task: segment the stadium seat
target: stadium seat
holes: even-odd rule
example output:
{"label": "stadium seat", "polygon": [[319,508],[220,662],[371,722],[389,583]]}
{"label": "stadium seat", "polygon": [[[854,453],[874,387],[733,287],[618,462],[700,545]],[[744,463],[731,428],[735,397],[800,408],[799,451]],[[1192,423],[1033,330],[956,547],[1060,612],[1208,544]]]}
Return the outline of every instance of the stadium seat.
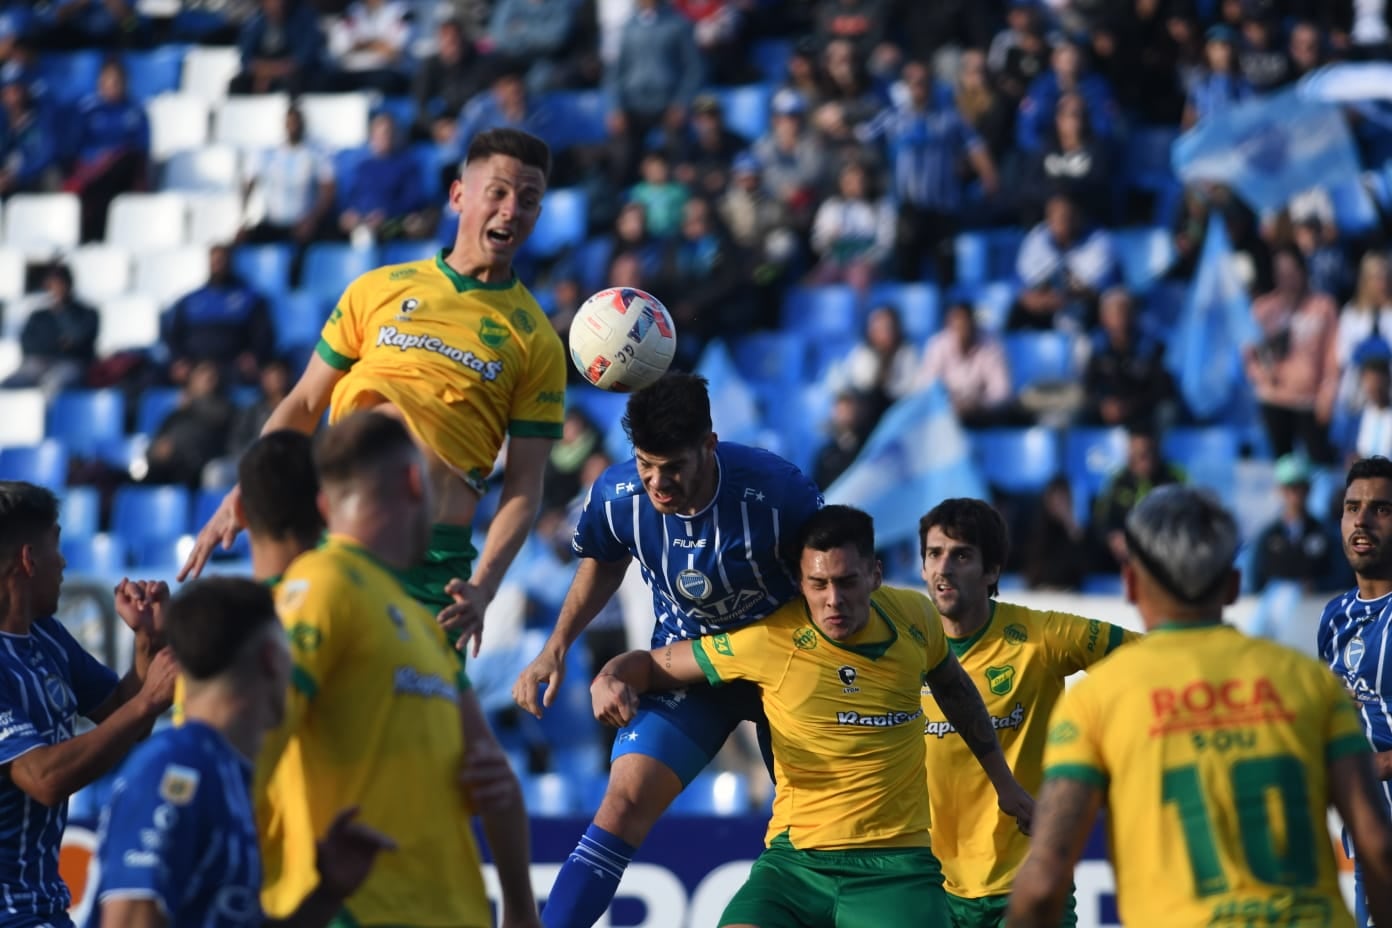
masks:
{"label": "stadium seat", "polygon": [[1149,291],[1153,284],[1168,270],[1175,260],[1176,256],[1172,232],[1159,226],[1116,230],[1113,234],[1115,250],[1126,287],[1136,294],[1143,294]]}
{"label": "stadium seat", "polygon": [[394,119],[398,128],[403,130],[403,136],[417,120],[417,107],[416,102],[411,96],[391,96],[374,100],[370,115],[375,115],[380,112],[389,113]]}
{"label": "stadium seat", "polygon": [[123,351],[134,350],[147,350],[160,342],[160,320],[159,305],[149,296],[140,294],[119,297],[107,300],[99,304],[100,325],[96,347],[98,355],[104,357]]}
{"label": "stadium seat", "polygon": [[123,436],[125,428],[125,397],[118,389],[110,388],[97,390],[76,390],[63,392],[54,397],[47,410],[47,431],[49,436],[62,440],[72,454],[87,457],[94,455],[103,442]]}
{"label": "stadium seat", "polygon": [[101,495],[95,487],[87,486],[67,487],[60,495],[60,522],[64,539],[89,538],[97,534],[101,519]]}
{"label": "stadium seat", "polygon": [[1020,429],[987,429],[970,433],[973,455],[983,476],[993,487],[1008,493],[1037,493],[1060,471],[1059,451],[1057,436],[1053,429],[1040,426]]}
{"label": "stadium seat", "polygon": [[108,578],[124,576],[130,566],[128,546],[121,537],[100,532],[86,537],[72,535],[65,523],[60,547],[69,571],[79,574],[93,575]]}
{"label": "stadium seat", "polygon": [[129,291],[132,279],[132,261],[129,252],[119,245],[89,244],[78,248],[68,256],[67,262],[73,275],[75,294],[81,299],[95,303],[121,296]]}
{"label": "stadium seat", "polygon": [[1232,429],[1225,427],[1174,428],[1162,436],[1162,452],[1164,457],[1184,469],[1190,484],[1212,489],[1222,499],[1230,501],[1235,481],[1234,467],[1238,457],[1238,440]]}
{"label": "stadium seat", "polygon": [[190,505],[189,490],[179,486],[126,485],[118,488],[114,497],[112,509],[112,530],[134,548],[141,549],[152,541],[173,541],[190,531]]}
{"label": "stadium seat", "polygon": [[0,389],[0,410],[4,411],[0,418],[0,448],[37,445],[45,438],[45,396],[39,389]]}
{"label": "stadium seat", "polygon": [[181,567],[192,548],[194,539],[190,533],[171,538],[153,537],[130,543],[132,551],[131,561],[134,569],[143,572],[163,572],[174,571]]}
{"label": "stadium seat", "polygon": [[572,91],[555,91],[544,94],[539,101],[539,105],[551,110],[555,123],[552,134],[555,147],[560,150],[577,145],[599,144],[607,140],[606,116],[610,107],[603,93],[598,90],[576,90]]}
{"label": "stadium seat", "polygon": [[752,385],[768,384],[783,388],[798,388],[806,381],[808,353],[807,340],[800,331],[781,331],[753,333],[732,339],[730,345],[731,359],[740,376]]}
{"label": "stadium seat", "polygon": [[155,252],[137,256],[135,270],[135,290],[154,299],[158,305],[165,306],[206,284],[209,272],[208,250],[205,246],[189,245],[180,248]]}
{"label": "stadium seat", "polygon": [[1123,590],[1121,576],[1115,573],[1107,574],[1089,574],[1085,576],[1081,586],[1080,592],[1086,595],[1110,596],[1115,597],[1121,595]]}
{"label": "stadium seat", "polygon": [[301,290],[282,292],[272,302],[277,349],[282,352],[297,348],[316,345],[330,309],[331,302],[319,293]]}
{"label": "stadium seat", "polygon": [[19,369],[23,361],[21,344],[18,339],[0,337],[0,381],[4,381]]}
{"label": "stadium seat", "polygon": [[787,65],[793,50],[793,42],[787,39],[776,38],[758,40],[753,43],[751,51],[752,61],[766,80],[781,83],[787,79]]}
{"label": "stadium seat", "polygon": [[[328,151],[360,147],[368,143],[369,118],[375,101],[371,94],[358,92],[331,94],[309,94],[301,96],[297,101],[304,116],[306,139]],[[399,137],[404,138],[410,127],[398,125]]]}
{"label": "stadium seat", "polygon": [[543,817],[564,817],[576,812],[571,777],[560,773],[546,773],[522,776],[523,795],[528,814]]}
{"label": "stadium seat", "polygon": [[184,93],[199,97],[206,101],[215,102],[224,99],[227,95],[230,82],[241,71],[240,50],[236,47],[196,46],[189,49],[184,59],[179,89]]}
{"label": "stadium seat", "polygon": [[379,265],[378,254],[376,248],[359,248],[343,243],[316,243],[307,248],[302,278],[304,288],[328,302],[336,302],[353,279]]}
{"label": "stadium seat", "polygon": [[234,147],[223,145],[209,145],[203,147],[175,152],[166,161],[163,171],[163,188],[167,190],[193,193],[202,192],[236,192],[239,185],[239,152]]}
{"label": "stadium seat", "polygon": [[777,428],[783,443],[782,455],[805,472],[810,473],[817,451],[826,440],[825,425],[829,417],[833,398],[823,385],[816,383],[802,386],[788,398],[787,404],[781,407],[773,425]]}
{"label": "stadium seat", "polygon": [[43,81],[48,95],[54,100],[68,104],[75,103],[96,92],[99,72],[104,55],[96,50],[80,50],[67,52],[49,52],[39,56],[37,70],[39,79]]}
{"label": "stadium seat", "polygon": [[1112,475],[1125,465],[1127,450],[1127,435],[1123,428],[1075,427],[1065,433],[1063,441],[1064,468],[1073,490],[1076,505],[1086,506],[1100,492]]}
{"label": "stadium seat", "polygon": [[213,115],[212,140],[244,150],[255,150],[273,148],[285,140],[285,116],[289,106],[289,98],[283,94],[265,94],[263,95],[230,97],[217,102]]}
{"label": "stadium seat", "polygon": [[1171,146],[1179,134],[1175,126],[1143,126],[1131,129],[1125,144],[1125,157],[1121,164],[1127,184],[1132,187],[1156,193],[1175,181],[1170,159]]}
{"label": "stadium seat", "polygon": [[394,241],[379,245],[379,259],[383,265],[408,263],[423,260],[431,260],[439,252],[433,241]]}
{"label": "stadium seat", "polygon": [[607,273],[613,253],[614,243],[610,236],[594,236],[581,243],[570,255],[568,276],[574,278],[579,284],[583,295],[596,292],[605,286]]}
{"label": "stadium seat", "polygon": [[741,774],[727,771],[718,773],[706,771],[701,773],[681,792],[668,809],[668,814],[699,816],[738,816],[750,811],[750,796],[747,778]]}
{"label": "stadium seat", "polygon": [[1013,280],[1015,276],[1015,263],[1024,233],[1017,229],[998,229],[989,231],[960,233],[955,240],[956,266],[956,280],[959,285],[975,286],[995,281]]}
{"label": "stadium seat", "polygon": [[751,143],[762,137],[768,130],[770,116],[771,84],[755,84],[712,91],[720,102],[724,125]]}
{"label": "stadium seat", "polygon": [[1003,340],[1015,391],[1030,386],[1045,383],[1077,380],[1079,376],[1076,363],[1074,337],[1068,333],[1048,331],[1044,332],[1019,332],[1006,335]]}
{"label": "stadium seat", "polygon": [[566,402],[569,407],[579,409],[597,428],[601,435],[610,434],[618,425],[626,409],[627,395],[602,390],[584,384],[568,386],[566,393]]}
{"label": "stadium seat", "polygon": [[180,247],[188,241],[188,203],[184,194],[169,192],[155,193],[126,193],[118,195],[112,202],[107,218],[105,234],[106,241],[119,244],[135,255]]}
{"label": "stadium seat", "polygon": [[1377,209],[1361,177],[1352,176],[1340,183],[1329,186],[1328,191],[1333,208],[1335,224],[1341,235],[1352,237],[1368,233],[1380,228],[1380,220]]}
{"label": "stadium seat", "polygon": [[99,443],[93,454],[94,458],[111,467],[135,477],[142,475],[147,466],[147,454],[149,446],[149,436],[142,433],[116,435],[105,439]]}
{"label": "stadium seat", "polygon": [[0,448],[0,480],[14,480],[25,481],[47,487],[56,491],[61,490],[66,484],[68,468],[68,454],[66,446],[59,440],[48,439],[33,445]]}
{"label": "stadium seat", "polygon": [[184,60],[190,49],[180,44],[168,44],[144,51],[126,52],[123,57],[127,73],[127,82],[129,95],[143,103],[159,95],[178,91]]}
{"label": "stadium seat", "polygon": [[191,244],[206,245],[231,244],[236,238],[242,226],[242,199],[235,191],[188,194],[189,220],[188,240]]}
{"label": "stadium seat", "polygon": [[23,253],[28,260],[38,262],[49,260],[78,246],[80,237],[80,205],[77,195],[69,193],[48,193],[44,194],[17,194],[10,198],[5,210],[5,244]]}
{"label": "stadium seat", "polygon": [[872,288],[867,296],[866,307],[872,309],[888,304],[898,310],[906,338],[909,342],[921,342],[937,332],[940,326],[940,300],[938,288],[932,284],[920,283],[882,283]]}
{"label": "stadium seat", "polygon": [[141,391],[138,402],[136,425],[136,432],[152,436],[157,433],[161,425],[171,412],[178,406],[180,398],[180,389],[176,387],[155,387],[151,386]]}
{"label": "stadium seat", "polygon": [[290,245],[281,243],[259,245],[240,245],[235,249],[232,260],[234,272],[248,285],[265,294],[287,293],[290,288],[290,276],[293,253]]}
{"label": "stadium seat", "polygon": [[588,200],[584,191],[577,188],[551,190],[545,194],[541,214],[537,221],[531,236],[521,249],[532,257],[553,258],[565,249],[576,247],[584,241],[588,222]]}
{"label": "stadium seat", "polygon": [[1014,283],[1005,281],[998,281],[979,286],[969,292],[968,299],[975,309],[975,315],[978,327],[983,331],[998,333],[1004,330],[1012,307],[1016,299],[1017,289]]}
{"label": "stadium seat", "polygon": [[7,338],[19,339],[29,315],[48,304],[48,297],[44,292],[26,294],[6,302],[0,315],[0,332]]}
{"label": "stadium seat", "polygon": [[7,302],[19,298],[26,292],[26,260],[22,251],[9,247],[0,247],[0,299]]}
{"label": "stadium seat", "polygon": [[812,339],[827,338],[859,338],[861,327],[861,315],[858,295],[853,288],[843,285],[824,285],[820,286],[790,288],[783,300],[780,326],[786,330],[799,330]]}
{"label": "stadium seat", "polygon": [[160,95],[147,103],[146,110],[150,125],[151,145],[151,157],[158,161],[162,161],[181,151],[198,150],[208,142],[210,131],[210,110],[208,102],[200,97],[184,93]]}

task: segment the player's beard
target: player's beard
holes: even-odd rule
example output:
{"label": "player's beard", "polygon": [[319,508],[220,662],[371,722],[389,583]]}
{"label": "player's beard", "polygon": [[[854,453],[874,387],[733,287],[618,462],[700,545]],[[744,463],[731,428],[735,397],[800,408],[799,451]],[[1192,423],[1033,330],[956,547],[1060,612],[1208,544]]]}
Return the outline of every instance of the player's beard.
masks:
{"label": "player's beard", "polygon": [[1355,551],[1352,546],[1351,537],[1345,539],[1343,547],[1346,558],[1358,577],[1370,579],[1392,579],[1392,553],[1385,541],[1367,533],[1358,533],[1358,537],[1366,539],[1370,545],[1367,550],[1360,552]]}

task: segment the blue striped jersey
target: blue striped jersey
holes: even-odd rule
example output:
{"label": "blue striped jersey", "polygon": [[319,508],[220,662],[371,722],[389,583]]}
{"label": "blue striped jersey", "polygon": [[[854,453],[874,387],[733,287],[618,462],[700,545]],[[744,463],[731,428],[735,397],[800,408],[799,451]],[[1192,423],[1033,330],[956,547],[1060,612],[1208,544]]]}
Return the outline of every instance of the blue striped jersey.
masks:
{"label": "blue striped jersey", "polygon": [[[1319,623],[1317,639],[1318,654],[1341,679],[1354,698],[1367,736],[1374,751],[1392,751],[1392,593],[1370,601],[1361,599],[1356,588],[1334,598],[1326,606]],[[1392,782],[1382,780],[1379,784],[1388,809],[1392,811]],[[1346,839],[1346,850],[1353,852]]]}
{"label": "blue striped jersey", "polygon": [[196,720],[163,730],[138,747],[122,766],[101,819],[98,836],[99,875],[96,901],[88,928],[101,925],[101,902],[123,898],[153,900],[171,925],[207,928],[259,925],[263,919],[259,897],[262,880],[261,859],[251,799],[252,765],[214,729]]}
{"label": "blue striped jersey", "polygon": [[613,562],[632,555],[639,563],[642,576],[652,593],[656,624],[652,639],[653,647],[738,627],[765,617],[798,594],[797,582],[780,558],[781,547],[796,536],[805,520],[823,504],[817,486],[790,463],[769,451],[721,441],[714,452],[720,476],[713,502],[694,515],[663,515],[653,507],[643,488],[634,459],[609,467],[590,489],[572,541],[578,556]]}
{"label": "blue striped jersey", "polygon": [[[28,636],[0,633],[0,766],[7,765],[28,752],[72,739],[77,715],[88,715],[111,696],[118,682],[116,675],[89,654],[57,620],[49,616],[34,623]],[[58,871],[60,844],[67,817],[67,801],[50,808],[32,799],[7,776],[0,776],[0,928],[17,928],[49,922],[65,923],[70,894]]]}

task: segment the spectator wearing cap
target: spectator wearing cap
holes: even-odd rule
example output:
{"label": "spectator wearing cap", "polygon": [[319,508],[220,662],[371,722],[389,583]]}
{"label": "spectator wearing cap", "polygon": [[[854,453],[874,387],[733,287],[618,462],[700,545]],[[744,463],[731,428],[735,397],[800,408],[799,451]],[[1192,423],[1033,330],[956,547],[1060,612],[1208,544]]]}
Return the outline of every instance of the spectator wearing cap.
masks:
{"label": "spectator wearing cap", "polygon": [[235,94],[257,94],[275,92],[287,92],[294,95],[318,89],[323,84],[324,42],[314,10],[306,0],[261,0],[261,11],[244,24],[238,40],[242,70],[230,81],[229,92]]}
{"label": "spectator wearing cap", "polygon": [[826,178],[828,168],[825,149],[818,138],[810,132],[805,123],[806,105],[800,94],[785,88],[775,93],[771,102],[771,125],[768,133],[754,144],[753,153],[762,167],[764,184],[771,194],[788,209],[790,218],[797,223],[810,222],[815,198]]}
{"label": "spectator wearing cap", "polygon": [[921,279],[924,255],[932,258],[938,285],[950,286],[955,279],[955,237],[961,225],[963,170],[968,163],[980,178],[988,194],[999,189],[995,165],[981,138],[967,125],[950,101],[940,100],[934,92],[932,74],[925,62],[908,62],[901,73],[909,98],[867,126],[861,136],[867,140],[882,139],[887,149],[898,215],[894,265],[897,276],[904,281]]}
{"label": "spectator wearing cap", "polygon": [[988,50],[987,61],[990,72],[996,76],[1000,88],[1012,105],[1017,107],[1035,80],[1044,73],[1049,64],[1050,49],[1045,37],[1043,14],[1038,0],[1009,0],[1007,14],[1007,26],[993,38]]}
{"label": "spectator wearing cap", "polygon": [[1186,129],[1250,97],[1254,90],[1240,71],[1235,53],[1236,34],[1231,27],[1221,24],[1209,28],[1204,49],[1205,67],[1190,88],[1181,125]]}
{"label": "spectator wearing cap", "polygon": [[356,0],[333,21],[328,33],[328,50],[331,62],[337,71],[332,80],[333,89],[341,91],[373,90],[388,94],[403,94],[410,88],[407,67],[409,63],[408,48],[412,33],[409,6],[400,0]]}
{"label": "spectator wearing cap", "polygon": [[45,192],[57,189],[61,181],[57,133],[50,109],[34,100],[18,63],[10,62],[0,69],[0,104],[3,108],[3,121],[0,125],[0,198],[23,192]]}
{"label": "spectator wearing cap", "polygon": [[707,196],[718,196],[726,189],[730,166],[735,156],[748,148],[751,141],[731,130],[725,123],[719,100],[708,94],[702,94],[692,102],[689,132],[671,134],[667,140],[666,153],[674,168],[675,177],[690,189],[698,191]]}
{"label": "spectator wearing cap", "polygon": [[687,111],[703,80],[703,67],[691,24],[665,0],[636,0],[634,12],[623,28],[615,60],[604,69],[604,89],[615,108],[609,113],[608,126],[616,145],[614,161],[618,183],[625,185],[635,172],[643,142],[652,129],[661,125],[668,133],[681,131],[685,124]]}
{"label": "spectator wearing cap", "polygon": [[1067,195],[1055,194],[1046,202],[1044,220],[1025,235],[1017,258],[1016,273],[1022,288],[1006,325],[1013,329],[1058,329],[1078,333],[1090,327],[1097,295],[1116,281],[1118,275],[1111,238],[1103,229],[1089,228],[1075,203]]}
{"label": "spectator wearing cap", "polygon": [[355,166],[344,180],[345,193],[339,223],[340,231],[355,242],[404,238],[417,239],[427,237],[435,231],[434,212],[426,185],[415,161],[401,144],[394,117],[382,111],[372,118],[369,129],[369,156]]}
{"label": "spectator wearing cap", "polygon": [[1050,55],[1050,69],[1034,80],[1020,106],[1016,129],[1017,145],[1026,152],[1036,152],[1044,146],[1060,98],[1067,93],[1078,94],[1085,102],[1093,133],[1099,139],[1110,140],[1114,134],[1117,109],[1111,89],[1104,78],[1087,70],[1084,48],[1069,39],[1057,43]]}
{"label": "spectator wearing cap", "polygon": [[576,29],[578,5],[571,0],[500,0],[494,6],[488,29],[488,38],[493,53],[515,63],[524,70],[526,87],[530,93],[537,94],[563,86],[565,82],[561,65],[568,43]]}
{"label": "spectator wearing cap", "polygon": [[81,384],[94,358],[100,323],[98,311],[74,297],[72,273],[66,265],[56,264],[48,269],[43,280],[47,301],[27,316],[20,337],[22,360],[19,369],[3,382],[4,387],[38,387],[50,398],[66,388]]}
{"label": "spectator wearing cap", "polygon": [[1093,335],[1093,345],[1084,374],[1085,399],[1084,418],[1092,423],[1108,426],[1124,426],[1137,421],[1155,423],[1167,418],[1174,393],[1172,380],[1165,366],[1165,345],[1142,329],[1138,322],[1131,294],[1120,286],[1107,289],[1099,301],[1099,331]]}
{"label": "spectator wearing cap", "polygon": [[1253,592],[1262,592],[1271,581],[1299,582],[1307,593],[1323,590],[1334,571],[1336,546],[1319,520],[1312,516],[1308,507],[1312,473],[1309,462],[1299,455],[1289,454],[1278,458],[1275,467],[1275,477],[1280,499],[1280,515],[1260,531],[1254,543],[1251,579]]}
{"label": "spectator wearing cap", "polygon": [[76,165],[65,182],[65,189],[80,196],[82,205],[82,241],[92,241],[103,237],[109,204],[118,194],[145,189],[150,141],[149,122],[143,107],[128,95],[125,68],[118,58],[110,58],[103,63],[99,72],[97,93],[82,102],[77,115]]}
{"label": "spectator wearing cap", "polygon": [[492,72],[491,66],[465,34],[463,25],[458,19],[450,18],[439,22],[436,32],[436,52],[417,65],[414,73],[411,91],[417,118],[412,137],[444,145],[451,144],[457,133],[457,119],[469,100],[486,87]]}

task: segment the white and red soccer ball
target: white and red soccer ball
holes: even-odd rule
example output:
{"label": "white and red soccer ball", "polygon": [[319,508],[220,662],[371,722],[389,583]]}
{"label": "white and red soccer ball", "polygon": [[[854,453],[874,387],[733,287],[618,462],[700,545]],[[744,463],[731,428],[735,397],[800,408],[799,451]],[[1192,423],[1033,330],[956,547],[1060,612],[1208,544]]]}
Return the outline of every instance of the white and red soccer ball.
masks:
{"label": "white and red soccer ball", "polygon": [[668,311],[658,299],[643,290],[624,287],[601,290],[585,300],[576,313],[569,332],[569,345],[572,362],[588,382],[601,389],[622,393],[641,389],[659,379],[670,366],[676,347],[675,327]]}

